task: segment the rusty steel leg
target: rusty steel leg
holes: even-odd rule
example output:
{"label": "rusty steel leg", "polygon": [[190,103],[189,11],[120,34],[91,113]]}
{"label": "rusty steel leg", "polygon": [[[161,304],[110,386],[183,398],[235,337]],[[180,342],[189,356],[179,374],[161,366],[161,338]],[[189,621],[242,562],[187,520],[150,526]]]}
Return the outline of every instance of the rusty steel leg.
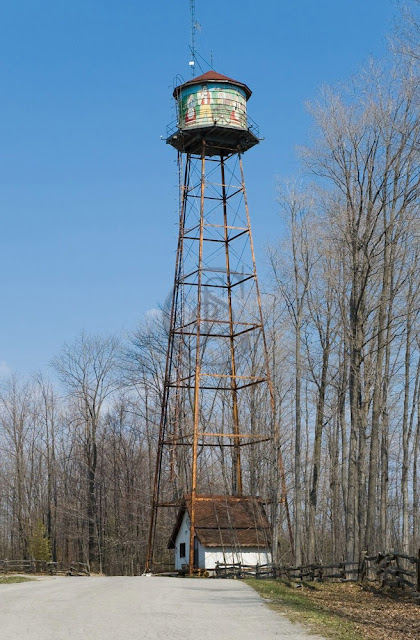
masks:
{"label": "rusty steel leg", "polygon": [[196,327],[196,352],[195,367],[194,390],[194,426],[192,456],[191,510],[190,514],[189,569],[189,574],[193,576],[194,566],[194,549],[195,527],[195,513],[197,486],[197,476],[198,436],[200,429],[200,397],[201,365],[200,351],[201,341],[201,322],[202,288],[203,246],[204,230],[204,213],[205,181],[205,140],[202,144],[201,169],[200,208],[199,239],[198,272]]}
{"label": "rusty steel leg", "polygon": [[147,573],[151,571],[153,559],[159,493],[163,448],[163,444],[165,437],[165,431],[168,405],[169,387],[169,382],[172,366],[174,342],[174,335],[173,331],[177,305],[178,287],[177,285],[182,261],[183,245],[184,225],[189,178],[190,159],[188,156],[185,168],[183,191],[181,201],[179,223],[179,234],[176,259],[175,273],[171,305],[170,326],[167,355],[165,368],[164,387],[159,431],[158,448],[156,462],[150,523],[145,565],[144,571]]}
{"label": "rusty steel leg", "polygon": [[223,215],[224,225],[225,253],[227,287],[229,318],[230,340],[231,366],[232,409],[233,423],[233,431],[235,435],[234,441],[233,458],[234,462],[233,477],[233,494],[238,496],[242,495],[242,483],[241,460],[240,449],[238,399],[236,369],[235,347],[233,318],[231,280],[230,266],[228,226],[227,205],[225,177],[225,168],[223,155],[221,155],[221,160],[220,164],[221,170]]}
{"label": "rusty steel leg", "polygon": [[[182,334],[178,337],[177,362],[174,369],[177,371],[177,385],[175,403],[175,412],[172,436],[174,443],[170,450],[170,471],[169,480],[173,487],[174,498],[177,490],[178,470],[178,453],[177,440],[180,429],[181,415],[181,408],[182,400],[179,387],[182,369],[183,345],[183,338]],[[186,199],[188,195],[188,178],[190,169],[189,167],[191,160],[189,155],[187,155],[185,176],[183,183],[182,160],[182,154],[178,151],[178,167],[179,189],[179,208],[185,212],[186,208]],[[176,298],[179,309],[176,314],[177,323],[181,326],[183,325],[183,298],[182,287],[180,293]],[[182,224],[182,239],[180,267],[182,267],[183,250],[184,244],[183,237],[186,224]]]}
{"label": "rusty steel leg", "polygon": [[258,283],[254,248],[250,222],[249,210],[245,185],[245,181],[241,154],[238,153],[244,199],[249,236],[257,298],[262,334],[267,381],[269,389],[271,406],[274,423],[274,441],[278,454],[278,462],[281,481],[287,521],[292,555],[295,557],[294,540],[288,503],[284,464],[280,443],[279,425],[277,420],[274,390],[270,372],[269,357],[265,332],[260,292]]}

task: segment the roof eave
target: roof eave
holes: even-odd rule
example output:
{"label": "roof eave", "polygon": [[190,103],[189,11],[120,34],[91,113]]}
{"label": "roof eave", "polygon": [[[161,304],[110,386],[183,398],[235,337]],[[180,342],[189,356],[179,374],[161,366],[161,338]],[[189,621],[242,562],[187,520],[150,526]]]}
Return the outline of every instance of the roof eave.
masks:
{"label": "roof eave", "polygon": [[[231,545],[232,548],[245,548],[264,549],[271,550],[270,544],[242,544],[236,543]],[[203,548],[224,548],[225,550],[229,548],[229,545],[223,545],[219,542],[220,543],[206,543],[208,544],[203,543],[199,540]],[[200,538],[197,536],[198,540]]]}
{"label": "roof eave", "polygon": [[192,80],[191,80],[184,83],[175,88],[173,92],[173,96],[176,100],[180,92],[184,87],[197,85],[204,84],[221,83],[233,85],[243,89],[246,95],[247,100],[251,97],[252,93],[250,89],[246,84],[236,81],[232,79],[201,79],[197,78]]}

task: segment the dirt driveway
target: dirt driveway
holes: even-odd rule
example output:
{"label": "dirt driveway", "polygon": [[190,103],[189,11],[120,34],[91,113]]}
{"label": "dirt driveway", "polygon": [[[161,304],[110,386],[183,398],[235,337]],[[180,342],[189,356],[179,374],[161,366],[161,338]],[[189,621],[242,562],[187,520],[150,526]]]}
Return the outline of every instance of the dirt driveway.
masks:
{"label": "dirt driveway", "polygon": [[283,615],[271,611],[251,588],[240,581],[146,577],[54,577],[18,584],[0,585],[0,640],[7,640],[140,640],[188,640],[192,639],[263,640],[279,639],[296,640],[316,640],[316,636],[306,634],[302,628],[289,622]]}

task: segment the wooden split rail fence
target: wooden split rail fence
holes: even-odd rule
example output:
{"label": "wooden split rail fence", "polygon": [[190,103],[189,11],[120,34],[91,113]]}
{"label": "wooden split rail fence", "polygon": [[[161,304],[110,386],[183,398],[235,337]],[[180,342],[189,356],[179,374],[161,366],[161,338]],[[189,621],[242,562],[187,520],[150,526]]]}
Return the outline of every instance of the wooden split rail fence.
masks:
{"label": "wooden split rail fence", "polygon": [[37,574],[62,575],[86,576],[90,575],[88,564],[77,562],[66,564],[59,562],[53,562],[30,560],[0,560],[0,574],[15,574],[19,573],[32,574]]}
{"label": "wooden split rail fence", "polygon": [[215,569],[215,576],[222,578],[244,578],[251,577],[259,579],[286,579],[292,581],[327,581],[331,580],[345,582],[369,581],[377,583],[381,588],[386,586],[403,589],[410,595],[420,598],[420,549],[418,557],[392,552],[369,556],[365,555],[360,563],[339,562],[327,565],[317,564],[312,564],[295,567],[282,566],[273,564],[250,566],[239,563],[233,564],[218,564]]}
{"label": "wooden split rail fence", "polygon": [[401,588],[409,591],[410,595],[420,596],[420,549],[418,557],[410,556],[405,554],[392,552],[381,554],[374,556],[365,556],[362,563],[361,572],[361,580],[365,580],[371,582],[378,582],[381,587]]}
{"label": "wooden split rail fence", "polygon": [[228,578],[235,577],[239,578],[252,577],[259,579],[285,579],[293,581],[311,581],[316,580],[321,581],[326,580],[337,579],[341,581],[357,581],[359,572],[359,567],[358,563],[343,563],[345,562],[326,565],[314,564],[299,566],[298,567],[277,565],[273,564],[251,566],[239,563],[233,564],[218,564],[215,569],[215,576],[223,578]]}

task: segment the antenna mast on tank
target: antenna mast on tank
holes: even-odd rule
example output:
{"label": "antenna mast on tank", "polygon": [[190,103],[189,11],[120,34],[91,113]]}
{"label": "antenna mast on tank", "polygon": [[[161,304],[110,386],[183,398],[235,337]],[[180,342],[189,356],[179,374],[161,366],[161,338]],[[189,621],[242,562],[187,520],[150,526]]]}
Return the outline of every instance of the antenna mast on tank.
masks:
{"label": "antenna mast on tank", "polygon": [[190,44],[191,58],[189,64],[191,68],[193,79],[195,76],[196,55],[195,40],[195,33],[197,28],[197,24],[195,20],[195,0],[190,0],[190,5],[191,27],[191,46]]}

